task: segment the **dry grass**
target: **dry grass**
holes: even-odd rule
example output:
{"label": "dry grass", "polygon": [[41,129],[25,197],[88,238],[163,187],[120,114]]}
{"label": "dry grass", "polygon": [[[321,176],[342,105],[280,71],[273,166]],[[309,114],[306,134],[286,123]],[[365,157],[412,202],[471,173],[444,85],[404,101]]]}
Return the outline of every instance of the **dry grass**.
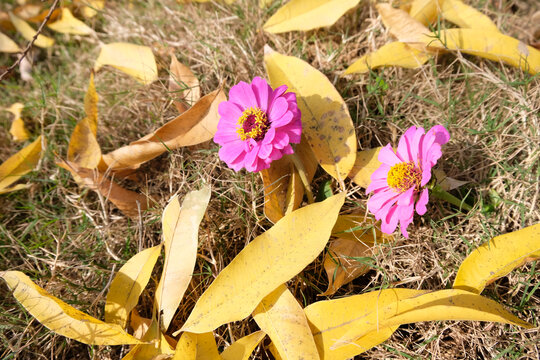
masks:
{"label": "dry grass", "polygon": [[[236,174],[219,162],[216,145],[210,143],[165,154],[142,167],[140,182],[126,184],[143,191],[159,203],[138,222],[131,221],[90,191],[80,190],[65,171],[55,166],[56,155],[65,156],[70,134],[77,120],[83,117],[82,101],[99,43],[127,41],[151,46],[157,56],[162,80],[147,87],[136,85],[133,80],[115,71],[104,70],[96,75],[100,115],[98,140],[104,151],[112,150],[151,131],[176,115],[166,85],[170,49],[199,76],[203,94],[223,84],[228,88],[238,81],[264,75],[262,47],[267,43],[280,52],[301,57],[326,74],[345,98],[357,128],[359,148],[366,149],[392,142],[410,125],[429,126],[439,123],[448,127],[452,137],[439,164],[449,176],[471,182],[455,193],[476,208],[468,215],[443,202],[432,201],[424,218],[416,217],[408,240],[402,238],[375,260],[378,268],[342,288],[334,298],[389,286],[400,286],[417,289],[450,288],[459,264],[472,249],[494,236],[540,222],[539,145],[540,81],[512,68],[468,56],[445,55],[419,70],[387,69],[369,75],[340,78],[339,73],[356,58],[389,40],[374,8],[364,4],[349,13],[331,28],[312,32],[268,36],[260,28],[270,14],[247,0],[227,6],[219,3],[180,5],[173,0],[108,2],[106,10],[91,22],[98,35],[87,40],[56,35],[57,43],[51,51],[38,52],[33,71],[35,82],[28,84],[14,77],[0,86],[0,107],[18,101],[26,103],[24,114],[35,134],[42,130],[49,142],[47,155],[37,171],[27,178],[34,184],[30,190],[0,197],[0,270],[21,270],[59,298],[97,317],[102,316],[105,295],[113,272],[135,253],[160,242],[160,216],[167,199],[175,192],[182,194],[199,186],[201,180],[212,184],[213,192],[207,215],[201,226],[199,255],[192,284],[170,329],[179,328],[202,291],[249,241],[272,225],[262,215],[263,189],[259,176],[243,172]],[[472,322],[433,322],[402,326],[388,341],[362,355],[364,359],[539,359],[539,329],[523,330],[499,324]],[[57,336],[32,319],[2,285],[0,289],[0,357],[7,359],[118,359],[128,351],[127,347],[91,347]],[[484,294],[507,305],[517,316],[536,324],[540,298],[537,289],[540,273],[534,262],[489,285]],[[493,18],[504,32],[531,42],[533,27],[531,16],[540,6],[535,0],[494,2],[472,1]],[[302,304],[318,301],[327,284],[320,257],[288,285]],[[220,348],[257,328],[251,320],[217,329]],[[7,133],[9,118],[1,113],[0,159],[13,153],[13,145]],[[363,190],[350,183],[348,209],[367,201]],[[149,315],[154,282],[137,307],[143,315]],[[318,171],[315,188],[328,176]],[[256,358],[269,358],[262,348]],[[2,63],[14,60],[2,55]]]}

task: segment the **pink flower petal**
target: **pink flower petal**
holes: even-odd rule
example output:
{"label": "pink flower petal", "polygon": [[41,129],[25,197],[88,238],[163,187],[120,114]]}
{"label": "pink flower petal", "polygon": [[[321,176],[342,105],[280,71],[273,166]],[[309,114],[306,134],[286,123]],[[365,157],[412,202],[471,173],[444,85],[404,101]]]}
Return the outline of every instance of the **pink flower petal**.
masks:
{"label": "pink flower petal", "polygon": [[228,122],[236,124],[238,120],[242,115],[243,111],[238,105],[230,101],[223,101],[218,106],[218,112],[221,118],[220,123],[224,120],[228,121]]}
{"label": "pink flower petal", "polygon": [[242,81],[235,85],[231,88],[229,94],[229,100],[236,103],[242,105],[246,109],[252,107],[257,107],[257,101],[250,84]]}
{"label": "pink flower petal", "polygon": [[271,88],[265,80],[259,77],[255,77],[252,82],[251,87],[256,99],[259,108],[265,112],[267,112],[268,106],[268,101],[270,92],[272,91]]}
{"label": "pink flower petal", "polygon": [[389,187],[388,186],[386,179],[378,179],[380,180],[371,181],[366,190],[366,194],[368,194],[373,191],[385,188]]}
{"label": "pink flower petal", "polygon": [[397,207],[398,206],[393,206],[388,213],[385,218],[381,219],[381,231],[387,234],[392,234],[395,230],[397,226],[398,222],[398,217],[396,213]]}
{"label": "pink flower petal", "polygon": [[378,156],[378,160],[381,162],[390,166],[393,166],[399,163],[400,163],[404,162],[397,157],[397,156],[394,152],[391,145],[387,144],[386,146],[381,149]]}
{"label": "pink flower petal", "polygon": [[390,202],[395,203],[397,200],[398,193],[397,195],[392,189],[388,188],[376,193],[368,199],[368,208],[372,213],[376,213],[383,207]]}
{"label": "pink flower petal", "polygon": [[371,180],[374,181],[382,179],[387,180],[388,173],[391,167],[385,164],[381,164],[381,165],[378,169],[373,172],[371,176]]}
{"label": "pink flower petal", "polygon": [[[268,114],[270,122],[272,122],[276,121],[282,117],[287,112],[288,108],[288,103],[282,96],[274,101],[269,109],[269,114]],[[292,115],[291,113],[291,117],[292,119]]]}
{"label": "pink flower petal", "polygon": [[273,146],[279,149],[283,149],[285,146],[289,144],[289,138],[286,132],[278,131],[277,130],[273,141]]}
{"label": "pink flower petal", "polygon": [[416,159],[412,155],[412,144],[415,133],[416,134],[417,130],[415,126],[411,126],[402,136],[399,141],[397,152],[398,157],[404,162],[414,161]]}
{"label": "pink flower petal", "polygon": [[423,189],[416,203],[416,211],[419,215],[423,215],[426,213],[427,209],[426,205],[427,205],[429,198],[428,189]]}
{"label": "pink flower petal", "polygon": [[413,186],[406,191],[400,194],[400,195],[398,199],[398,205],[405,206],[407,206],[415,202],[414,201],[415,186]]}
{"label": "pink flower petal", "polygon": [[444,126],[440,125],[436,125],[429,130],[431,130],[435,132],[436,136],[436,140],[435,140],[438,144],[442,145],[446,144],[449,140],[450,139],[450,135],[448,131]]}

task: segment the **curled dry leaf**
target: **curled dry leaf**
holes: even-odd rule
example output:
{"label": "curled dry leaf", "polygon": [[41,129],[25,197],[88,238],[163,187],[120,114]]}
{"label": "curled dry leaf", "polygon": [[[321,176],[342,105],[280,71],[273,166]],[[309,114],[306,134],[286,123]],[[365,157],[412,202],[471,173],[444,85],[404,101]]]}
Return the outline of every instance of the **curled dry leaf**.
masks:
{"label": "curled dry leaf", "polygon": [[299,108],[302,114],[303,132],[318,161],[324,169],[342,185],[353,166],[355,161],[357,141],[353,123],[346,105],[343,99],[326,76],[302,60],[295,57],[282,55],[266,46],[264,60],[271,84],[273,88],[286,84],[289,90],[296,93]]}
{"label": "curled dry leaf", "polygon": [[157,68],[154,55],[149,47],[122,42],[117,42],[103,45],[94,66],[96,72],[104,66],[109,65],[133,77],[138,81],[145,85],[149,84],[158,79]]}
{"label": "curled dry leaf", "polygon": [[62,8],[61,18],[55,22],[46,24],[48,27],[53,30],[60,33],[79,35],[91,35],[94,31],[82,21],[74,17],[70,10],[67,7]]}
{"label": "curled dry leaf", "polygon": [[413,0],[409,12],[410,16],[416,20],[427,26],[431,24],[436,20],[441,8],[441,3],[445,0]]}
{"label": "curled dry leaf", "polygon": [[124,328],[126,326],[129,314],[137,304],[140,296],[148,283],[155,264],[161,252],[161,245],[159,245],[140,252],[127,261],[120,269],[112,281],[107,295],[105,307],[105,321],[109,323],[117,324]]}
{"label": "curled dry leaf", "polygon": [[377,10],[381,16],[383,23],[390,33],[401,42],[410,42],[408,43],[416,42],[422,35],[431,33],[429,29],[420,22],[413,18],[406,12],[400,9],[393,8],[390,4],[385,3],[381,3],[376,5]]}
{"label": "curled dry leaf", "polygon": [[292,212],[280,220],[270,229],[249,243],[220,273],[206,291],[202,294],[181,330],[199,333],[207,332],[229,322],[241,320],[250,315],[264,297],[297,274],[306,266],[313,261],[324,248],[329,238],[331,230],[345,199],[345,193],[340,193],[322,202],[311,204]]}
{"label": "curled dry leaf", "polygon": [[0,33],[0,52],[9,53],[15,53],[20,52],[22,51],[20,47],[12,40],[7,36],[1,32]]}
{"label": "curled dry leaf", "polygon": [[[26,21],[33,21],[31,19],[37,16],[41,13],[43,8],[42,5],[38,4],[34,4],[28,3],[29,4],[24,4],[17,7],[13,10],[13,14]],[[47,10],[48,12],[48,9],[44,9]]]}
{"label": "curled dry leaf", "polygon": [[30,172],[37,166],[42,154],[42,149],[45,145],[42,142],[42,138],[40,135],[36,140],[9,158],[3,163],[0,166],[0,194],[6,193],[22,189],[28,187],[25,185],[20,185],[9,187],[14,183],[20,179],[21,177]]}
{"label": "curled dry leaf", "polygon": [[28,140],[30,136],[21,117],[21,114],[24,107],[23,103],[15,103],[8,108],[4,109],[13,114],[14,117],[10,127],[9,131],[15,141],[24,141]]}
{"label": "curled dry leaf", "polygon": [[457,25],[462,28],[467,28],[482,29],[497,32],[499,31],[497,27],[489,17],[483,14],[471,6],[465,4],[459,0],[444,0],[442,3],[441,16],[445,19]]}
{"label": "curled dry leaf", "polygon": [[174,196],[164,210],[162,218],[163,238],[165,249],[165,256],[162,275],[155,294],[155,306],[161,317],[161,328],[166,332],[191,280],[196,261],[197,254],[199,225],[205,213],[211,194],[210,187],[206,186],[200,190],[191,192],[186,195],[181,205],[178,196]]}
{"label": "curled dry leaf", "polygon": [[170,73],[169,80],[169,86],[168,88],[171,95],[174,99],[174,104],[180,114],[184,112],[198,101],[200,97],[200,87],[198,79],[188,67],[178,61],[174,55],[171,55]]}
{"label": "curled dry leaf", "polygon": [[123,188],[114,182],[110,180],[102,173],[95,169],[89,169],[81,167],[75,163],[67,161],[57,162],[57,165],[69,171],[79,185],[87,187],[97,192],[110,201],[120,210],[129,217],[136,218],[143,211],[147,209],[151,202],[149,198],[142,194],[137,193]]}
{"label": "curled dry leaf", "polygon": [[486,285],[501,277],[506,275],[516,268],[527,262],[540,259],[540,223],[514,232],[498,236],[483,244],[468,255],[459,268],[453,287],[456,289],[466,290],[478,294],[482,292]]}
{"label": "curled dry leaf", "polygon": [[109,345],[138,344],[140,341],[128,334],[118,325],[105,323],[74,308],[57,298],[53,296],[30,280],[29,276],[17,271],[0,272],[0,276],[4,279],[12,291],[14,296],[28,312],[47,328],[60,335],[91,345]]}
{"label": "curled dry leaf", "polygon": [[437,181],[437,185],[439,185],[443,191],[449,191],[455,189],[456,189],[470,182],[468,181],[463,181],[455,179],[448,177],[444,171],[437,169],[433,170],[433,172]]}
{"label": "curled dry leaf", "polygon": [[[502,305],[494,301],[468,291],[453,289],[446,289],[421,294],[398,300],[389,304],[382,302],[383,308],[378,311],[375,318],[366,316],[357,327],[352,327],[334,344],[333,348],[345,346],[377,329],[398,326],[404,324],[427,321],[459,320],[464,321],[486,321],[510,324],[532,329],[532,325],[516,317],[504,309]],[[358,313],[352,313],[353,317],[357,318]]]}
{"label": "curled dry leaf", "polygon": [[281,33],[291,31],[306,31],[322,27],[331,26],[342,16],[349,10],[356,6],[361,0],[291,0],[276,11],[274,15],[267,20],[263,27],[265,31],[272,33]]}
{"label": "curled dry leaf", "polygon": [[[262,170],[260,173],[263,181],[265,197],[264,210],[265,216],[274,223],[290,212],[296,210],[301,204],[304,193],[304,187],[296,169],[290,157],[285,156],[280,159],[272,163],[269,169]],[[306,139],[302,137],[301,143],[295,147],[295,153],[302,162],[305,169],[308,181],[311,182],[313,178],[318,165],[317,161]]]}
{"label": "curled dry leaf", "polygon": [[249,360],[253,352],[262,339],[267,335],[262,331],[257,331],[237,340],[225,349],[220,355],[223,360]]}
{"label": "curled dry leaf", "polygon": [[540,73],[540,51],[514,38],[502,34],[498,32],[481,29],[450,29],[439,31],[436,37],[432,35],[427,35],[420,39],[429,49],[454,50],[496,61],[501,61],[528,72],[533,75]]}
{"label": "curled dry leaf", "polygon": [[259,304],[253,313],[253,318],[257,324],[270,338],[281,358],[292,360],[302,360],[319,359],[318,351],[316,346],[304,312],[301,306],[293,295],[288,289],[286,285],[282,284],[275,290],[265,297]]}
{"label": "curled dry leaf", "polygon": [[112,169],[122,169],[137,168],[141,164],[154,158],[169,150],[174,150],[180,147],[195,145],[212,139],[217,129],[217,124],[219,119],[218,108],[219,103],[226,100],[226,96],[221,89],[218,89],[200,99],[194,106],[176,118],[167,123],[154,132],[130,144],[105,155],[103,157],[104,162]]}
{"label": "curled dry leaf", "polygon": [[[37,32],[25,21],[13,14],[13,13],[9,12],[9,17],[13,25],[16,29],[26,40],[31,41]],[[33,44],[39,47],[46,48],[51,47],[54,43],[54,39],[48,37],[40,33]]]}
{"label": "curled dry leaf", "polygon": [[[174,340],[161,332],[157,321],[143,318],[139,318],[135,320],[141,321],[140,327],[145,327],[147,329],[142,339],[144,343],[136,345],[122,360],[145,360],[168,359],[174,354],[174,348],[176,344]],[[168,342],[170,341],[174,342],[174,346],[173,346]]]}

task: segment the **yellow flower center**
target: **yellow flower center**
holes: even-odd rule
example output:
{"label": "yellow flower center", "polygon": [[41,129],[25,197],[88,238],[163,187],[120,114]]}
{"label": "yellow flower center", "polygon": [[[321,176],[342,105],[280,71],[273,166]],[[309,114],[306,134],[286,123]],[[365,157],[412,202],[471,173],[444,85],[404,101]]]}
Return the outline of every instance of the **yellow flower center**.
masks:
{"label": "yellow flower center", "polygon": [[387,179],[387,183],[389,187],[393,188],[396,192],[403,192],[409,189],[414,185],[418,190],[420,187],[422,176],[421,170],[415,167],[414,163],[410,162],[407,163],[403,162],[392,166],[388,173]]}
{"label": "yellow flower center", "polygon": [[244,110],[242,116],[238,120],[238,125],[237,132],[241,140],[245,141],[246,139],[251,138],[257,141],[262,140],[265,134],[269,128],[269,124],[267,116],[265,112],[258,108],[252,107]]}

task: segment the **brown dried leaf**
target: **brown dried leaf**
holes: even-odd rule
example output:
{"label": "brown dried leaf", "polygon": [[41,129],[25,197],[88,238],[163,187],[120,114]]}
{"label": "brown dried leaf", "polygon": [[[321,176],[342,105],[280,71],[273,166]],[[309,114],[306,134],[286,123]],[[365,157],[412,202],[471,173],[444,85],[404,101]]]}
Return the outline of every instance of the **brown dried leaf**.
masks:
{"label": "brown dried leaf", "polygon": [[184,113],[164,125],[154,132],[126,146],[120,148],[103,156],[104,161],[112,170],[121,169],[133,169],[138,168],[141,164],[154,158],[169,150],[174,150],[180,147],[195,145],[212,139],[217,129],[217,124],[219,119],[218,110],[218,104],[227,99],[222,89],[218,89],[200,99],[195,105]]}
{"label": "brown dried leaf", "polygon": [[172,97],[176,99],[174,103],[180,114],[184,112],[198,101],[200,97],[200,86],[197,78],[189,68],[178,61],[174,55],[171,55],[170,73],[169,82],[169,91]]}

